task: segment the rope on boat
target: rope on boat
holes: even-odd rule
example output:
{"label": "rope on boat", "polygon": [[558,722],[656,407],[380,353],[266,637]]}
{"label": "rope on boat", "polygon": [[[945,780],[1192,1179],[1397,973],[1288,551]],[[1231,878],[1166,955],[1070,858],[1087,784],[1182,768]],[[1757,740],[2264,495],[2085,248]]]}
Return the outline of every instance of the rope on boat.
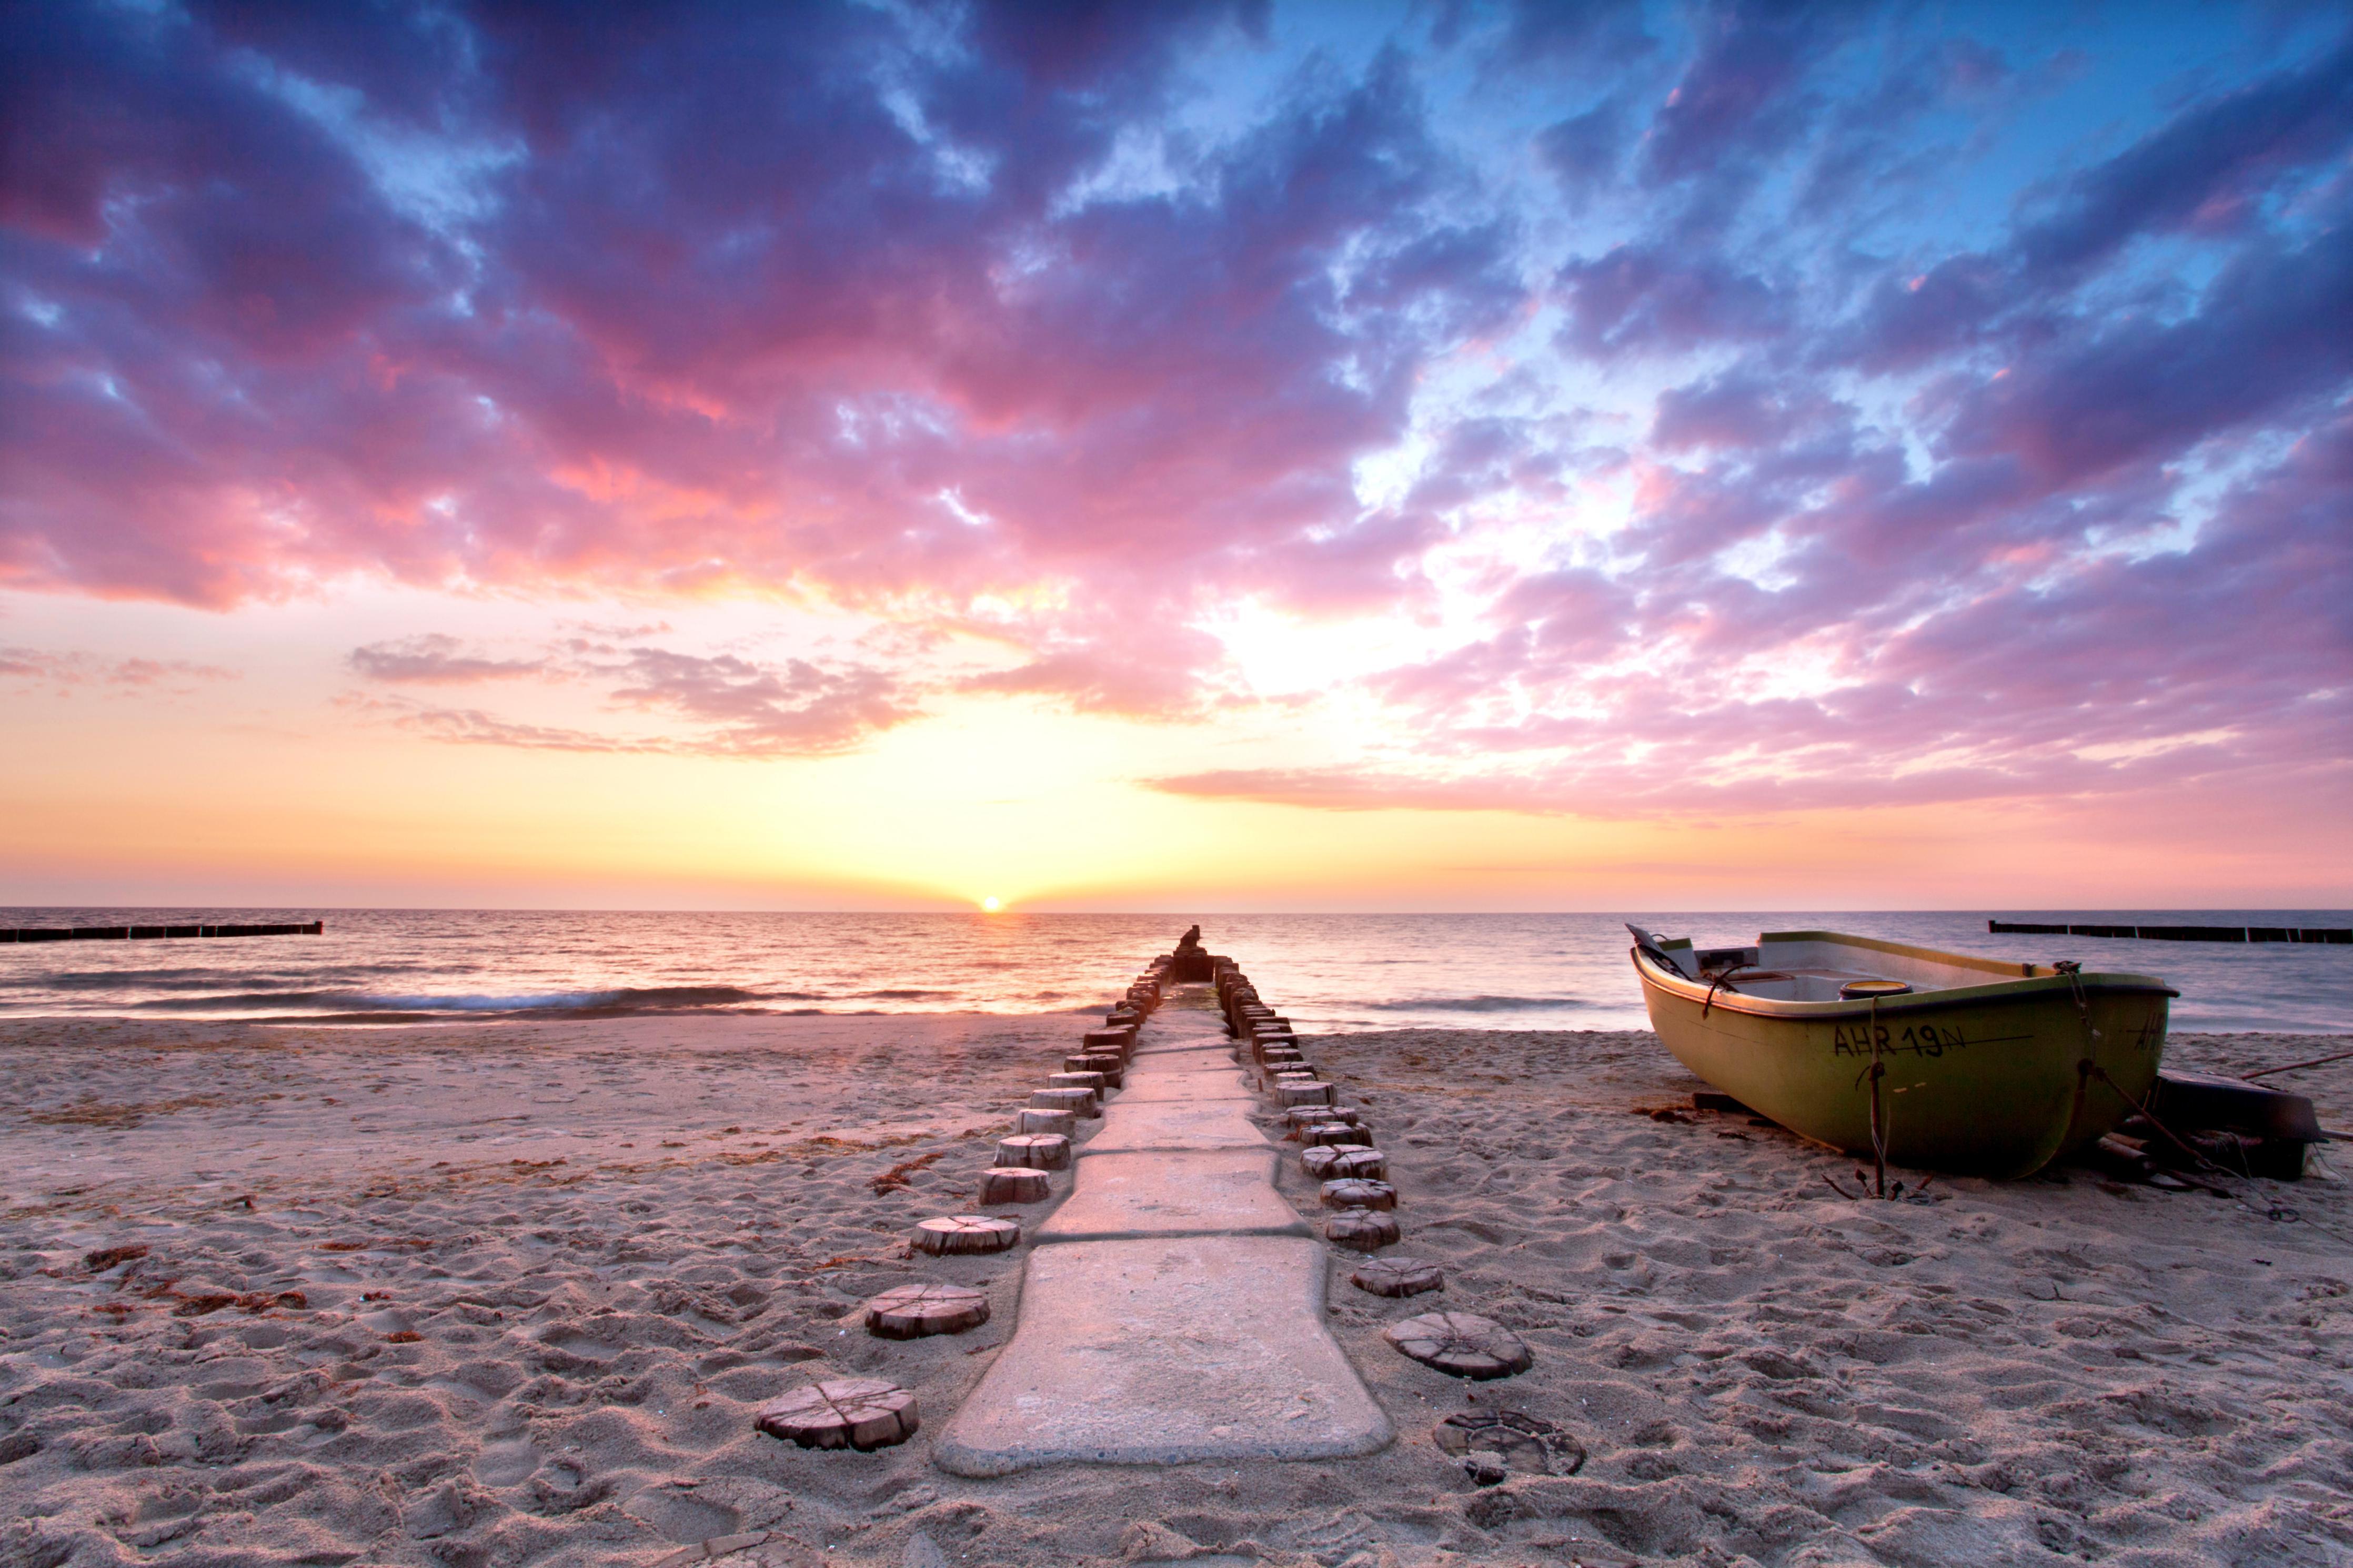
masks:
{"label": "rope on boat", "polygon": [[1881,1083],[1885,1072],[1882,1058],[1880,1029],[1877,1021],[1880,998],[1874,994],[1870,999],[1869,1026],[1873,1053],[1871,1068],[1871,1132],[1874,1156],[1875,1196],[1883,1200],[1886,1195],[1886,1157],[1887,1137],[1882,1104]]}
{"label": "rope on boat", "polygon": [[1760,968],[1762,965],[1736,964],[1718,972],[1712,982],[1704,1002],[1702,1017],[1705,1020],[1719,988],[1730,991],[1738,995],[1736,989],[1729,984],[1730,977],[1743,969]]}

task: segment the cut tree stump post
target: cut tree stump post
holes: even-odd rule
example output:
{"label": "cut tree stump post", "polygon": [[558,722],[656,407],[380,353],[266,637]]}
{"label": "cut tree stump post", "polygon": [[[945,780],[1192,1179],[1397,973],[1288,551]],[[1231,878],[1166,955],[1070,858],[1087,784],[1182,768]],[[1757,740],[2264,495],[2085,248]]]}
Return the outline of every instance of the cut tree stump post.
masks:
{"label": "cut tree stump post", "polygon": [[1102,1092],[1107,1086],[1104,1075],[1092,1070],[1066,1070],[1049,1076],[1049,1086],[1055,1089],[1082,1089],[1100,1099]]}
{"label": "cut tree stump post", "polygon": [[1331,1084],[1317,1082],[1280,1082],[1275,1085],[1274,1092],[1280,1104],[1285,1107],[1313,1104],[1330,1105],[1335,1099]]}
{"label": "cut tree stump post", "polygon": [[1093,1089],[1065,1089],[1050,1088],[1031,1092],[1029,1102],[1030,1109],[1067,1112],[1078,1117],[1091,1119],[1101,1117],[1100,1099]]}
{"label": "cut tree stump post", "polygon": [[1525,1343],[1500,1322],[1472,1313],[1440,1312],[1403,1320],[1384,1330],[1385,1336],[1399,1352],[1447,1374],[1481,1381],[1499,1378],[1523,1372],[1533,1364],[1533,1357]]}
{"label": "cut tree stump post", "polygon": [[1011,1219],[978,1215],[962,1215],[924,1219],[917,1224],[912,1240],[918,1250],[935,1255],[990,1253],[1009,1249],[1020,1240],[1020,1225]]}
{"label": "cut tree stump post", "polygon": [[1386,1179],[1387,1173],[1385,1157],[1379,1150],[1367,1146],[1354,1147],[1341,1145],[1335,1148],[1337,1157],[1333,1163],[1333,1175],[1336,1178]]}
{"label": "cut tree stump post", "polygon": [[1018,1132],[1023,1134],[1060,1135],[1067,1142],[1076,1131],[1076,1116],[1071,1111],[1023,1109],[1018,1115]]}
{"label": "cut tree stump post", "polygon": [[1358,1178],[1341,1178],[1324,1183],[1320,1192],[1321,1201],[1325,1207],[1344,1209],[1393,1210],[1396,1205],[1396,1189],[1385,1181]]}
{"label": "cut tree stump post", "polygon": [[1400,1229],[1393,1215],[1377,1210],[1351,1208],[1336,1214],[1325,1222],[1324,1232],[1325,1238],[1337,1246],[1362,1252],[1370,1252],[1396,1243],[1400,1237]]}
{"label": "cut tree stump post", "polygon": [[1327,1145],[1362,1145],[1362,1138],[1356,1127],[1343,1121],[1318,1121],[1299,1128],[1298,1141],[1306,1146]]}
{"label": "cut tree stump post", "polygon": [[871,1300],[865,1309],[865,1327],[878,1337],[902,1340],[959,1332],[989,1321],[989,1304],[985,1293],[970,1288],[944,1283],[920,1283],[898,1286]]}
{"label": "cut tree stump post", "polygon": [[993,1168],[982,1173],[979,1202],[985,1205],[1039,1203],[1050,1197],[1050,1183],[1044,1170],[1029,1168]]}
{"label": "cut tree stump post", "polygon": [[1028,1168],[1044,1171],[1067,1169],[1071,1163],[1071,1141],[1068,1135],[1052,1132],[1026,1132],[1000,1140],[997,1145],[996,1165],[1001,1168]]}
{"label": "cut tree stump post", "polygon": [[1373,1295],[1398,1298],[1443,1289],[1443,1273],[1438,1266],[1419,1259],[1400,1257],[1386,1258],[1368,1258],[1355,1268],[1350,1277],[1353,1284]]}
{"label": "cut tree stump post", "polygon": [[806,1447],[871,1450],[903,1442],[920,1428],[918,1410],[914,1394],[892,1383],[874,1379],[839,1379],[792,1391],[761,1407],[755,1419],[758,1430]]}
{"label": "cut tree stump post", "polygon": [[1339,1173],[1335,1169],[1344,1146],[1317,1145],[1303,1148],[1300,1157],[1301,1167],[1306,1175],[1317,1181],[1338,1179]]}

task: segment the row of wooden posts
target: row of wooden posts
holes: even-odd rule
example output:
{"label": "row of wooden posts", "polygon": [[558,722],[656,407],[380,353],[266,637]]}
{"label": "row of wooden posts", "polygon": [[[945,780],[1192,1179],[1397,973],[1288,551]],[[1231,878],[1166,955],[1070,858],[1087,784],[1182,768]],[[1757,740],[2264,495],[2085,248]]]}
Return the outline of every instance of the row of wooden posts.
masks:
{"label": "row of wooden posts", "polygon": [[[1399,1298],[1444,1289],[1443,1273],[1433,1264],[1409,1258],[1371,1256],[1400,1240],[1396,1192],[1366,1111],[1338,1102],[1335,1088],[1308,1061],[1289,1019],[1270,1007],[1233,960],[1213,956],[1210,963],[1219,1005],[1237,1043],[1237,1058],[1282,1113],[1288,1139],[1300,1144],[1299,1161],[1305,1174],[1319,1182],[1325,1238],[1337,1247],[1366,1255],[1349,1275],[1353,1285],[1375,1296]],[[1398,1352],[1450,1375],[1481,1380],[1514,1375],[1534,1363],[1527,1346],[1501,1323],[1475,1314],[1440,1310],[1389,1323],[1383,1335]]]}
{"label": "row of wooden posts", "polygon": [[[1034,1204],[1050,1197],[1050,1172],[1070,1168],[1077,1121],[1101,1117],[1103,1093],[1120,1088],[1143,1020],[1161,1004],[1163,980],[1171,961],[1163,957],[1134,981],[1098,1029],[1085,1031],[1081,1047],[1018,1113],[1016,1130],[998,1142],[995,1164],[981,1173],[980,1205]],[[920,1416],[913,1392],[882,1379],[841,1377],[798,1388],[760,1408],[757,1428],[806,1447],[873,1449],[904,1442],[919,1429]],[[985,1292],[944,1282],[900,1286],[871,1300],[863,1310],[866,1328],[880,1338],[906,1339],[960,1332],[987,1323],[991,1313]],[[999,1215],[963,1214],[924,1219],[910,1237],[914,1249],[934,1255],[993,1253],[1015,1247],[1022,1237],[1018,1221]]]}
{"label": "row of wooden posts", "polygon": [[[1104,1094],[1120,1089],[1143,1024],[1186,970],[1198,973],[1204,957],[1239,1062],[1280,1113],[1305,1174],[1319,1182],[1326,1240],[1366,1256],[1350,1276],[1354,1285],[1377,1296],[1405,1297],[1444,1289],[1441,1270],[1422,1261],[1369,1256],[1399,1240],[1395,1191],[1366,1112],[1337,1101],[1335,1089],[1307,1060],[1290,1020],[1270,1008],[1233,959],[1188,949],[1154,959],[1106,1016],[1018,1112],[1016,1129],[997,1143],[994,1165],[981,1174],[982,1206],[1039,1203],[1051,1196],[1050,1172],[1070,1168],[1078,1121],[1101,1117]],[[758,1428],[805,1447],[871,1449],[903,1442],[919,1428],[913,1392],[881,1379],[847,1378],[814,1383],[761,1407]],[[1527,1350],[1502,1325],[1467,1314],[1440,1312],[1393,1323],[1385,1334],[1398,1352],[1451,1375],[1478,1378],[1509,1375],[1530,1365]],[[869,1301],[863,1317],[870,1332],[892,1340],[959,1332],[989,1321],[987,1295],[965,1285],[924,1283],[898,1287]],[[910,1239],[917,1251],[944,1255],[1004,1252],[1021,1240],[1018,1221],[997,1215],[959,1214],[922,1220]]]}

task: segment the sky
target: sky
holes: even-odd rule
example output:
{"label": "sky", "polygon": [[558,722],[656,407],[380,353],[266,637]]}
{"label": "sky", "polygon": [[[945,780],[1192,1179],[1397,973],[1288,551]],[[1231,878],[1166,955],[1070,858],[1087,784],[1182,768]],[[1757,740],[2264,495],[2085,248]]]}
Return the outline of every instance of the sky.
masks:
{"label": "sky", "polygon": [[55,0],[0,19],[0,903],[845,909],[1379,910],[2345,907],[2353,878],[2353,26],[2327,5],[1377,4],[295,5]]}

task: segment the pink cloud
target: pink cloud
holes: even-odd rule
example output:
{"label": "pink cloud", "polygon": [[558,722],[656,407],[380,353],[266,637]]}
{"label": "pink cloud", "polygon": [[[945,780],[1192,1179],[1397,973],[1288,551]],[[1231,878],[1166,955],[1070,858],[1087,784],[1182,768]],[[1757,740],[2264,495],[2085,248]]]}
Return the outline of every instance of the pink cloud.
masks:
{"label": "pink cloud", "polygon": [[185,695],[194,682],[217,682],[241,679],[239,670],[190,660],[160,660],[142,658],[114,659],[82,652],[59,653],[21,647],[0,646],[0,679],[50,686],[62,693],[79,688],[98,686],[129,693],[164,688]]}
{"label": "pink cloud", "polygon": [[356,648],[347,661],[355,674],[381,685],[459,685],[535,675],[602,687],[607,705],[672,721],[662,730],[596,731],[512,720],[475,708],[448,708],[400,697],[353,696],[345,705],[435,739],[456,742],[587,752],[647,752],[754,758],[827,754],[852,749],[922,713],[914,694],[899,677],[867,664],[793,658],[771,664],[731,654],[696,655],[640,644],[627,646],[568,638],[527,659],[501,659],[470,653],[457,638],[431,633]]}
{"label": "pink cloud", "polygon": [[[2344,402],[2353,388],[2352,116],[2340,41],[2177,95],[2089,153],[2009,121],[2033,62],[1889,12],[1884,79],[1856,87],[1856,29],[1835,11],[1704,5],[1653,39],[1638,7],[1415,13],[1433,47],[1469,41],[1470,100],[1398,46],[1357,68],[1305,60],[1262,99],[1194,94],[1222,49],[1284,47],[1262,4],[1035,12],[1013,6],[577,16],[523,6],[139,13],[60,5],[9,25],[20,79],[0,196],[0,584],[227,609],[355,575],[545,593],[811,595],[916,631],[994,638],[1010,662],[965,689],[1048,696],[1087,710],[1193,716],[1249,697],[1207,618],[1238,598],[1313,620],[1468,615],[1472,627],[1428,659],[1354,678],[1412,756],[1378,774],[1197,775],[1335,805],[1386,792],[1432,799],[1970,798],[2253,766],[2322,768],[2344,721],[2310,670],[2346,663]],[[907,668],[682,653],[616,630],[603,648],[500,653],[427,635],[353,650],[355,676],[406,688],[540,677],[590,684],[638,727],[607,735],[377,696],[396,721],[450,741],[786,756],[850,747],[916,715],[928,689]],[[1527,93],[1544,106],[1507,143],[1617,226],[1569,224],[1457,147]],[[1978,143],[2015,132],[2049,167],[1960,190],[1964,146],[1932,121],[1969,117]],[[1432,563],[1481,536],[1488,508],[1546,536],[1467,586]],[[1578,485],[1635,476],[1625,527],[1592,526]],[[1969,200],[1968,248],[1916,215]],[[1596,367],[1644,376],[1631,422]]]}

